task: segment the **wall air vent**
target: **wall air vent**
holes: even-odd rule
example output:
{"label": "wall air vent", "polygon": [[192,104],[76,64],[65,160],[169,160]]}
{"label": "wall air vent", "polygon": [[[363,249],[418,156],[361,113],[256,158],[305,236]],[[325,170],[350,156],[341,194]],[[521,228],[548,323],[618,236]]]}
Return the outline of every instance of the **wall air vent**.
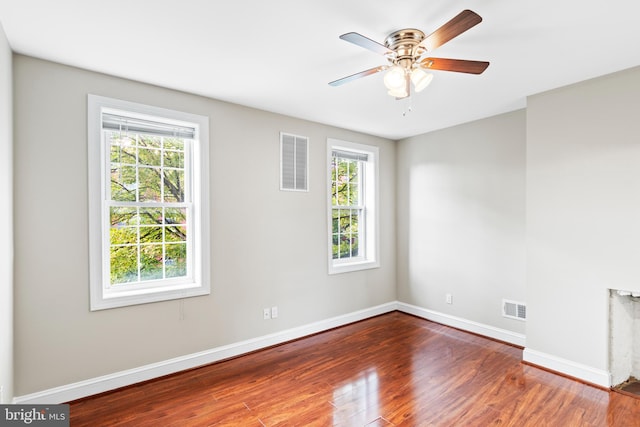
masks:
{"label": "wall air vent", "polygon": [[502,299],[502,315],[505,317],[524,321],[526,318],[526,304],[518,302]]}
{"label": "wall air vent", "polygon": [[280,135],[281,166],[280,171],[280,189],[290,191],[308,191],[308,138],[306,137],[282,133]]}

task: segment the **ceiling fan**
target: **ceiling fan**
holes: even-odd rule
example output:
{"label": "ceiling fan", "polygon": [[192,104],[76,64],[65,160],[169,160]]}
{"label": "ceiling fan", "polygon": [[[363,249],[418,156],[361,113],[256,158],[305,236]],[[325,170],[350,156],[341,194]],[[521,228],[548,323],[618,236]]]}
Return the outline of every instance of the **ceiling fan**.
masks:
{"label": "ceiling fan", "polygon": [[339,38],[384,56],[389,64],[376,67],[330,82],[330,86],[339,86],[357,79],[385,71],[384,82],[389,94],[397,99],[409,97],[412,82],[415,92],[419,92],[428,86],[434,76],[426,70],[448,71],[475,74],[481,74],[489,66],[489,62],[469,60],[423,57],[428,53],[443,45],[481,22],[482,18],[472,10],[464,10],[432,33],[427,35],[420,30],[411,28],[396,31],[388,35],[382,44],[368,38],[358,33],[352,32],[341,35]]}

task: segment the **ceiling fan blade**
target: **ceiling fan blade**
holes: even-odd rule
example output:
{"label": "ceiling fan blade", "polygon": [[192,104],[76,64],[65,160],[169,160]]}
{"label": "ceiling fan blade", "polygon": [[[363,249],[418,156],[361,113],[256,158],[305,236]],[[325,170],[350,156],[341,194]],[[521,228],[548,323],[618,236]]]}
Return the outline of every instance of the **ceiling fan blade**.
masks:
{"label": "ceiling fan blade", "polygon": [[394,54],[394,52],[385,46],[358,33],[354,32],[350,32],[340,36],[339,38],[374,52],[385,56]]}
{"label": "ceiling fan blade", "polygon": [[420,44],[423,47],[428,51],[432,51],[442,45],[480,23],[483,19],[477,14],[470,10],[464,10],[425,38]]}
{"label": "ceiling fan blade", "polygon": [[389,66],[378,66],[346,77],[330,82],[329,85],[334,86],[339,86],[354,80],[380,72],[386,70]]}
{"label": "ceiling fan blade", "polygon": [[490,63],[485,61],[463,60],[457,59],[435,58],[426,58],[419,62],[421,67],[426,69],[456,72],[474,74],[479,74],[483,73]]}

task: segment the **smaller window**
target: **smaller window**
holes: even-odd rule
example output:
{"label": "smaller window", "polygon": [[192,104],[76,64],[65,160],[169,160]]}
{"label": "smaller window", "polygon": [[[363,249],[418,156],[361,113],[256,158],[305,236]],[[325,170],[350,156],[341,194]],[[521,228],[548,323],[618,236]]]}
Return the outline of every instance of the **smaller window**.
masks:
{"label": "smaller window", "polygon": [[377,165],[378,151],[377,147],[329,139],[328,146],[329,183],[328,188],[329,258],[329,274],[379,267],[378,257],[377,178]]}
{"label": "smaller window", "polygon": [[281,171],[280,176],[280,189],[290,191],[308,191],[308,139],[309,138],[285,133],[281,133],[280,136]]}

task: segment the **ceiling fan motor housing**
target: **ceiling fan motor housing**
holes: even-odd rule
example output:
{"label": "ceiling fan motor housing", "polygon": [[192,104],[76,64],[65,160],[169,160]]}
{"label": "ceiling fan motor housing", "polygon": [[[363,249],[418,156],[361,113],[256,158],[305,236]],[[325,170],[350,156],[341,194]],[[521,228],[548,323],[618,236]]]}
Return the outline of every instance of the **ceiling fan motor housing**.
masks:
{"label": "ceiling fan motor housing", "polygon": [[418,46],[426,37],[422,31],[417,29],[403,29],[394,32],[387,36],[384,42],[385,46],[396,53],[396,55],[392,62],[409,69],[413,63],[423,52],[424,48]]}

